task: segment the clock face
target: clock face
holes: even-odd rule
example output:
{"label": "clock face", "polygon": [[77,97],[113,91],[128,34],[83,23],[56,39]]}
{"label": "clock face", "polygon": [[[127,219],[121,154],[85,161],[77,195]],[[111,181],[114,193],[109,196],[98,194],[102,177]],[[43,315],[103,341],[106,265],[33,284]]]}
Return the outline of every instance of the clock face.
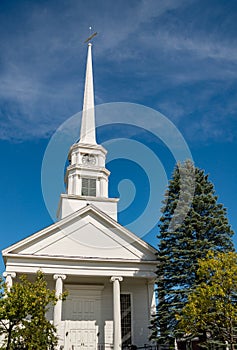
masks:
{"label": "clock face", "polygon": [[84,154],[82,158],[82,163],[86,165],[95,165],[96,163],[96,157],[92,154]]}

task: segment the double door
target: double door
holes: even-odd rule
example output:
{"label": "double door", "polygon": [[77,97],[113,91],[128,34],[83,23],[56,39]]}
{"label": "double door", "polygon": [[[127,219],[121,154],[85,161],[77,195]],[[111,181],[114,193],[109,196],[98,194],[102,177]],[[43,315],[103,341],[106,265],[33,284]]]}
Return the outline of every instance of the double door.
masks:
{"label": "double door", "polygon": [[68,333],[67,338],[68,336],[68,350],[95,350],[97,345],[96,336],[97,328],[95,324],[94,325],[90,322],[84,325],[79,322],[80,323],[74,322],[72,320],[72,323],[67,325],[69,326]]}
{"label": "double door", "polygon": [[64,310],[63,314],[64,314],[63,318],[65,323],[65,350],[94,350],[97,348],[99,329],[100,320],[101,316],[101,292],[96,290],[74,290],[70,291],[69,289],[69,295],[65,302],[63,306]]}

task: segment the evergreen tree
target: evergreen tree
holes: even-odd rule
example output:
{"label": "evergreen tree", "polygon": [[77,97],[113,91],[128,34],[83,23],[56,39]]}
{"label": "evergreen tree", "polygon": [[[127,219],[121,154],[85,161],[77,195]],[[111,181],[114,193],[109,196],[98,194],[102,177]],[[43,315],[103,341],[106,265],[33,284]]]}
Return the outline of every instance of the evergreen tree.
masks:
{"label": "evergreen tree", "polygon": [[197,263],[199,258],[204,258],[210,250],[215,251],[226,252],[233,251],[233,244],[231,238],[233,234],[226,216],[226,210],[222,204],[218,204],[213,184],[208,179],[208,175],[205,175],[203,170],[194,167],[193,163],[188,160],[182,164],[178,164],[175,168],[172,178],[169,183],[168,189],[165,195],[164,205],[159,224],[160,231],[159,238],[157,259],[158,263],[157,268],[157,287],[158,303],[156,316],[153,318],[151,326],[152,334],[151,339],[158,339],[160,343],[173,343],[175,336],[177,321],[175,316],[184,306],[187,301],[187,297],[194,286],[198,284],[197,269]]}

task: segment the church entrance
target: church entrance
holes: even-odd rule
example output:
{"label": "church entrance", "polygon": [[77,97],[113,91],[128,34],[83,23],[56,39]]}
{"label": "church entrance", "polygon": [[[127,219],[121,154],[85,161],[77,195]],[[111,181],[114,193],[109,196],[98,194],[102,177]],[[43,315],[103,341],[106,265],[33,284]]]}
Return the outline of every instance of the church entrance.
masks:
{"label": "church entrance", "polygon": [[66,330],[67,343],[65,348],[68,350],[93,350],[97,348],[97,331],[98,327],[95,324],[95,322],[89,321],[90,322],[78,321],[67,321],[65,330]]}
{"label": "church entrance", "polygon": [[65,322],[65,332],[66,336],[65,341],[65,350],[93,350],[97,348],[100,321],[101,317],[101,296],[102,288],[99,286],[84,286],[79,285],[71,286],[67,285],[66,288],[68,290],[69,294],[63,305],[63,318]]}

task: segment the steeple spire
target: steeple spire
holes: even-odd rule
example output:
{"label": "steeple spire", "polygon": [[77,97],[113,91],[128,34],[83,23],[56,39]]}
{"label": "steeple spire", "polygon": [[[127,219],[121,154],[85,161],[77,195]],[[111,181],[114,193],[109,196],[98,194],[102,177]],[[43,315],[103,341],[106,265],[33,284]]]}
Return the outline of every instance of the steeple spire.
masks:
{"label": "steeple spire", "polygon": [[88,50],[86,70],[85,84],[84,93],[84,98],[82,116],[81,128],[80,135],[80,139],[79,143],[88,144],[96,144],[95,123],[95,119],[94,96],[93,79],[92,58],[92,45],[89,41]]}
{"label": "steeple spire", "polygon": [[[66,194],[61,194],[61,198],[59,206],[58,217],[62,218],[82,208],[88,204],[92,204],[117,221],[117,206],[118,198],[108,198],[108,185],[110,172],[106,167],[106,157],[107,151],[103,146],[96,143],[95,123],[94,97],[92,63],[92,44],[88,42],[88,53],[87,58],[84,97],[80,136],[80,140],[71,146],[68,157],[69,163],[65,176],[66,190]],[[96,32],[85,41],[89,42],[96,34]]]}

